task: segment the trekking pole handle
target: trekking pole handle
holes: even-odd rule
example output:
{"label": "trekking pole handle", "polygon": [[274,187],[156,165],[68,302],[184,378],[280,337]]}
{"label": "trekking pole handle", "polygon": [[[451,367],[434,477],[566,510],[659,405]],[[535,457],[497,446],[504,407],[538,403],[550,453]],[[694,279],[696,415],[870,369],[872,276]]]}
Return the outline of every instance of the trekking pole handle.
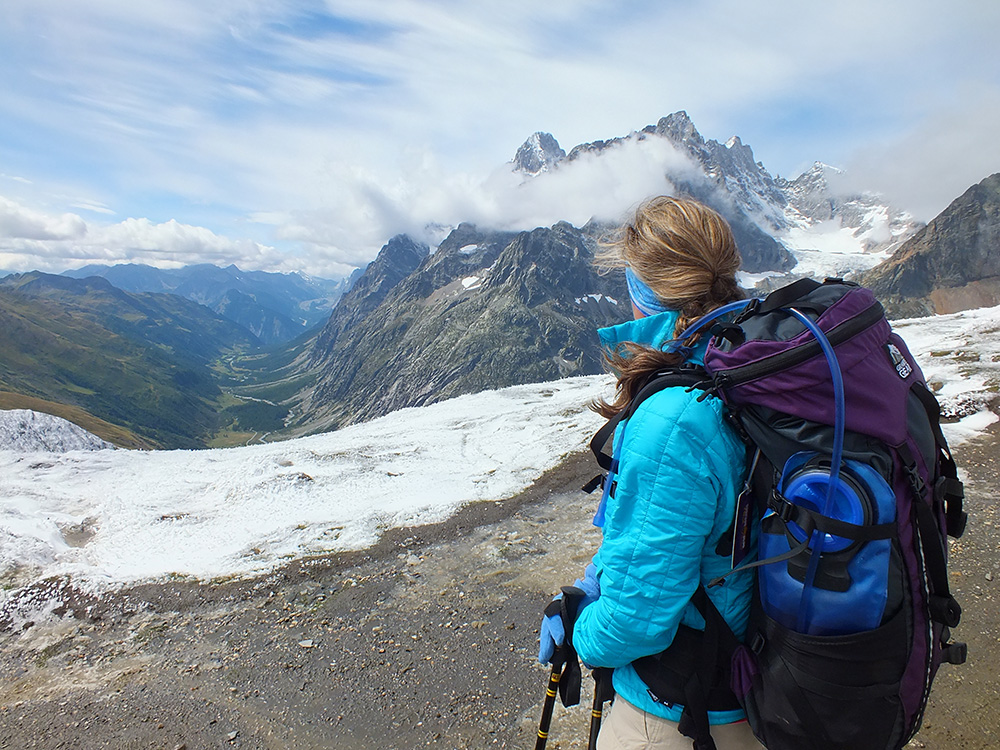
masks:
{"label": "trekking pole handle", "polygon": [[547,742],[555,700],[558,692],[559,681],[562,675],[561,668],[561,664],[553,666],[548,682],[536,739],[535,750],[544,750]]}

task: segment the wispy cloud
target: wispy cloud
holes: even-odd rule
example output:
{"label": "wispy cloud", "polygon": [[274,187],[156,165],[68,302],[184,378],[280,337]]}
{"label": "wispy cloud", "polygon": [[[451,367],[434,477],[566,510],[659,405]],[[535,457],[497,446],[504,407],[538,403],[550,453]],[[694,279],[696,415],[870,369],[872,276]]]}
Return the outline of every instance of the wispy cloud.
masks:
{"label": "wispy cloud", "polygon": [[[764,5],[725,0],[706,3],[512,0],[498,4],[435,0],[282,0],[277,2],[153,0],[138,4],[124,0],[14,0],[0,29],[0,172],[23,175],[33,188],[0,180],[0,196],[56,216],[84,206],[159,225],[204,223],[215,236],[252,237],[251,244],[275,247],[274,259],[300,262],[311,271],[368,260],[394,231],[435,222],[474,220],[512,225],[552,216],[569,219],[590,214],[591,178],[559,184],[560,190],[510,189],[495,171],[535,129],[552,132],[564,146],[627,134],[671,112],[686,109],[707,138],[739,134],[770,170],[788,177],[817,159],[845,167],[926,219],[968,185],[1000,168],[1000,155],[985,134],[996,120],[1000,90],[1000,62],[989,34],[1000,26],[1000,4],[977,2],[943,9],[927,2],[840,0],[814,5],[782,0]],[[657,184],[637,154],[622,185],[607,191],[615,207]]]}

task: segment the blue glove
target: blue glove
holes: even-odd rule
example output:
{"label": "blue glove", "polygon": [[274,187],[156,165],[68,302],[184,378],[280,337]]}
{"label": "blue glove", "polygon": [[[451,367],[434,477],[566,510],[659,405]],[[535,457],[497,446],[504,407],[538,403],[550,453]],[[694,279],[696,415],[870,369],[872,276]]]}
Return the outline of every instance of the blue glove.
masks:
{"label": "blue glove", "polygon": [[584,591],[585,597],[581,602],[580,606],[581,608],[592,603],[598,599],[600,595],[600,584],[596,572],[596,567],[592,562],[586,566],[583,579],[578,579],[574,582],[574,586]]}
{"label": "blue glove", "polygon": [[[538,659],[541,664],[549,664],[556,650],[563,645],[565,638],[565,630],[561,615],[544,616],[540,630],[540,642]],[[555,598],[562,599],[562,593]]]}
{"label": "blue glove", "polygon": [[[562,646],[565,640],[565,626],[560,614],[553,614],[543,618],[540,630],[540,642],[538,659],[541,664],[549,664],[558,648]],[[596,574],[596,567],[591,563],[585,569],[584,578],[575,580],[574,585],[585,593],[578,606],[577,617],[583,608],[597,600],[600,595],[600,586]],[[555,597],[554,601],[562,599],[561,593]]]}

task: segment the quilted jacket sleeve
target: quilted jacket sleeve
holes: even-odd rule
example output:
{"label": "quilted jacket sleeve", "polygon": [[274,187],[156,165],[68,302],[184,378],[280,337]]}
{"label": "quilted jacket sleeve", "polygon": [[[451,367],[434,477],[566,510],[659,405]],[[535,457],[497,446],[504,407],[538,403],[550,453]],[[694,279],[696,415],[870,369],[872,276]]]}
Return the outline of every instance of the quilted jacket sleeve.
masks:
{"label": "quilted jacket sleeve", "polygon": [[595,559],[601,586],[601,597],[582,611],[575,627],[574,643],[582,660],[591,666],[620,667],[642,656],[658,653],[670,645],[689,599],[701,580],[702,555],[708,543],[713,545],[727,524],[718,514],[722,495],[731,490],[732,482],[733,440],[723,422],[721,402],[711,397],[701,402],[681,388],[668,388],[645,401],[623,428],[616,493],[608,503],[602,544]]}

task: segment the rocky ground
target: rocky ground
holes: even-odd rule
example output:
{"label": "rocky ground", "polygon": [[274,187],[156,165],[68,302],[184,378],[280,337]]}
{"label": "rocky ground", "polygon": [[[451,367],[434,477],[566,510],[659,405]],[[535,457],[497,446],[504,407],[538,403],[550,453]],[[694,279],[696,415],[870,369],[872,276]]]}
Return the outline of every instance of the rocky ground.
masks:
{"label": "rocky ground", "polygon": [[[539,614],[551,591],[572,580],[593,553],[599,538],[589,522],[596,499],[575,491],[594,471],[584,456],[574,456],[518,498],[469,507],[446,523],[391,532],[373,550],[304,561],[259,579],[204,582],[178,581],[137,587],[96,600],[55,581],[39,586],[20,600],[22,614],[0,620],[0,748],[114,748],[311,750],[321,748],[532,748],[547,673],[535,660]],[[966,611],[958,636],[969,642],[970,662],[961,667],[946,666],[938,677],[922,731],[911,745],[939,750],[971,750],[1000,747],[1000,675],[997,671],[1000,631],[996,592],[1000,582],[997,539],[1000,521],[995,500],[1000,454],[995,433],[957,452],[968,474],[970,529],[953,547],[953,582]],[[549,748],[585,748],[590,710],[556,708]],[[58,606],[25,620],[32,596],[38,602],[56,599]]]}

